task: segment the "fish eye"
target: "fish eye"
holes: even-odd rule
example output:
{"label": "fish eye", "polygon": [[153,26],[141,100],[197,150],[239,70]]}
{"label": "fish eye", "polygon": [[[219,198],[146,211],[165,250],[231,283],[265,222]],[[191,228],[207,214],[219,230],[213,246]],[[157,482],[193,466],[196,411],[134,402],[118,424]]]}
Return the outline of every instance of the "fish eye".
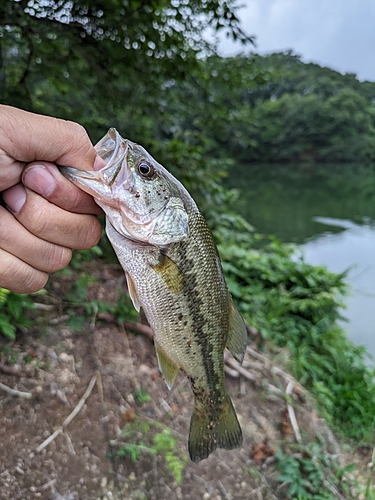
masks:
{"label": "fish eye", "polygon": [[152,165],[145,161],[141,161],[138,167],[138,170],[141,175],[146,178],[150,178],[152,177],[154,173],[154,169]]}

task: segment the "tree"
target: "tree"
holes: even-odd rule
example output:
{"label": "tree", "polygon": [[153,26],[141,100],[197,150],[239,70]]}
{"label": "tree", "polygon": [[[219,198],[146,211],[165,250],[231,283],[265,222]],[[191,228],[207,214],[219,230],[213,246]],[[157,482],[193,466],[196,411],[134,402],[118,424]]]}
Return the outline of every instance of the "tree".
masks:
{"label": "tree", "polygon": [[161,91],[160,82],[172,78],[183,78],[196,70],[197,53],[211,53],[215,48],[205,40],[204,33],[209,28],[226,30],[232,37],[246,43],[253,40],[241,30],[236,14],[235,0],[184,1],[172,0],[154,0],[147,2],[136,0],[110,0],[103,2],[96,0],[52,0],[47,2],[42,0],[12,0],[0,4],[0,39],[1,43],[0,62],[1,100],[6,103],[15,104],[40,111],[50,111],[48,101],[53,100],[54,110],[74,118],[82,112],[82,102],[92,110],[94,106],[107,115],[114,115],[119,106],[127,106],[142,93],[147,102],[147,95],[155,96]]}

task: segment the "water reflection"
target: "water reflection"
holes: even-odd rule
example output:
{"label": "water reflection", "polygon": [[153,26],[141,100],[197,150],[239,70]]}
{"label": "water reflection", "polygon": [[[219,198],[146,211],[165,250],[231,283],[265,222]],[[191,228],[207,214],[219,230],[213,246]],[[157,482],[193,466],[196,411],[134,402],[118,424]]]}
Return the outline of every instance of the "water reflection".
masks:
{"label": "water reflection", "polygon": [[343,312],[348,321],[343,325],[352,341],[358,344],[366,346],[371,354],[375,356],[375,172],[373,165],[342,165],[295,166],[283,165],[246,165],[241,168],[241,186],[238,185],[238,167],[228,179],[227,186],[238,188],[240,197],[233,203],[233,208],[237,210],[260,232],[274,234],[283,241],[301,243],[305,260],[313,264],[323,264],[333,271],[340,273],[348,269],[348,281],[351,286],[351,295],[347,300],[347,309]]}
{"label": "water reflection", "polygon": [[[349,165],[345,164],[300,166],[296,165],[265,164],[257,165],[250,164],[234,168],[229,174],[226,185],[239,190],[239,198],[233,202],[233,208],[238,211],[261,232],[274,234],[283,241],[302,243],[325,232],[326,228],[315,219],[319,216],[347,220],[362,224],[365,218],[375,221],[375,168],[371,165]],[[338,232],[342,229],[332,225],[330,232]],[[241,174],[239,183],[239,169]]]}
{"label": "water reflection", "polygon": [[349,221],[331,219],[328,223],[333,226],[334,222],[338,228],[346,227],[346,229],[338,234],[327,232],[303,245],[303,253],[306,261],[315,264],[323,264],[333,271],[340,273],[348,269],[347,280],[351,287],[351,293],[347,300],[347,309],[342,313],[348,320],[343,325],[351,339],[357,344],[366,345],[370,353],[375,357],[375,230],[373,225],[357,225]]}

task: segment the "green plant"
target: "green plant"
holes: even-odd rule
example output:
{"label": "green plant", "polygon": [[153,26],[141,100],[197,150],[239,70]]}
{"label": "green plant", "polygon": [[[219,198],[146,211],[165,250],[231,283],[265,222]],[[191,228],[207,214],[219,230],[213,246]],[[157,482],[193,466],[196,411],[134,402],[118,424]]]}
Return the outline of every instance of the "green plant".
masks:
{"label": "green plant", "polygon": [[24,313],[26,309],[34,309],[33,301],[29,296],[17,294],[3,288],[0,288],[0,333],[9,339],[14,340],[16,336],[17,327],[21,326],[26,327],[30,326],[31,322],[29,318]]}
{"label": "green plant", "polygon": [[[144,421],[140,418],[136,418],[133,422],[127,424],[122,431],[122,439],[127,441],[131,439],[132,441],[123,443],[117,453],[117,456],[128,457],[135,463],[144,454],[159,455],[164,457],[167,471],[171,472],[177,483],[180,484],[182,479],[182,473],[187,460],[187,455],[181,456],[177,447],[178,441],[172,434],[171,430],[166,426],[157,422],[151,421]],[[155,429],[161,431],[155,433]]]}
{"label": "green plant", "polygon": [[140,405],[141,405],[152,400],[151,396],[147,393],[143,387],[139,387],[141,388],[134,390],[134,397],[136,402]]}
{"label": "green plant", "polygon": [[372,439],[375,426],[375,367],[367,365],[365,348],[355,346],[347,339],[344,330],[338,326],[343,295],[347,291],[343,275],[337,275],[320,266],[312,266],[299,257],[294,247],[283,244],[273,237],[266,238],[246,229],[235,232],[224,225],[216,230],[223,267],[230,290],[240,310],[247,322],[258,329],[263,340],[263,345],[269,344],[290,350],[290,369],[294,375],[315,397],[323,414],[336,430],[347,437],[368,441]]}
{"label": "green plant", "polygon": [[[89,319],[91,329],[95,326],[96,319],[99,313],[108,313],[112,314],[115,320],[120,323],[126,319],[131,321],[138,319],[138,314],[131,301],[127,292],[119,291],[116,304],[105,301],[93,299],[87,301],[87,296],[90,285],[96,282],[95,277],[82,273],[76,281],[71,287],[65,297],[66,301],[70,304],[68,311],[70,318],[67,323],[74,331],[81,331],[86,320]],[[73,308],[83,308],[84,314],[75,314]]]}
{"label": "green plant", "polygon": [[334,500],[343,496],[346,498],[351,498],[351,488],[358,488],[358,481],[348,478],[347,473],[353,471],[356,466],[352,465],[341,467],[336,456],[327,453],[322,442],[311,442],[306,445],[295,445],[291,447],[293,453],[289,454],[279,449],[275,455],[276,461],[276,469],[281,473],[278,477],[278,482],[287,486],[288,498],[296,500]]}

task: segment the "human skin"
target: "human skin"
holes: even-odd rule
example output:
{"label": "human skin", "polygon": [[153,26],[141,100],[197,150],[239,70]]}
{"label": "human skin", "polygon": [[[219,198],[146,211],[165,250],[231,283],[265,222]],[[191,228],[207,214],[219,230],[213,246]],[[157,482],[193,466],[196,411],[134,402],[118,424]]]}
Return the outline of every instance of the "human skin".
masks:
{"label": "human skin", "polygon": [[0,209],[0,287],[19,293],[29,293],[37,291],[44,287],[48,279],[49,274],[65,267],[70,261],[73,249],[88,249],[98,243],[101,233],[101,226],[97,216],[103,213],[91,197],[72,184],[61,175],[55,164],[65,165],[87,170],[97,169],[103,167],[103,162],[98,156],[84,128],[76,123],[31,113],[5,105],[0,105],[0,203],[2,198]]}

